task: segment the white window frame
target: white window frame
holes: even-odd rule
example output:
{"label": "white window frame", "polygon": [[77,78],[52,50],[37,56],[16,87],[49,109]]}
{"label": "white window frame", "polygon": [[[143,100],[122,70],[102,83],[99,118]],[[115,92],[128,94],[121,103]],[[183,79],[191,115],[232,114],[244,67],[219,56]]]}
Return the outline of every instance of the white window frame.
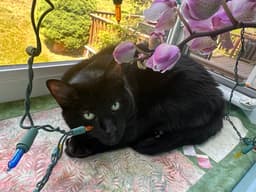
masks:
{"label": "white window frame", "polygon": [[[28,66],[24,64],[25,65],[21,65],[5,66],[0,67],[0,103],[8,102],[17,100],[21,100],[25,98],[25,94],[28,82]],[[44,95],[48,95],[49,93],[45,83],[47,79],[60,79],[64,72],[68,70],[70,67],[79,62],[79,60],[74,61],[51,62],[36,64],[33,65],[34,75],[32,95],[30,96],[35,97]]]}
{"label": "white window frame", "polygon": [[[28,65],[14,65],[7,67],[0,67],[0,103],[8,102],[12,101],[21,100],[25,98],[25,94],[28,81]],[[31,97],[43,96],[44,95],[50,95],[45,83],[47,79],[60,79],[64,72],[68,70],[72,66],[78,63],[80,60],[74,61],[51,62],[36,64],[33,65],[34,75],[33,85],[33,89]],[[256,90],[244,87],[238,87],[234,93],[234,96],[231,102],[242,109],[251,121],[252,123],[256,124]],[[234,81],[212,72],[210,72],[216,80],[220,85],[219,87],[223,93],[226,100],[228,101],[231,92],[231,88],[234,86]],[[254,73],[253,75],[255,77],[250,76],[249,78],[256,78]],[[255,68],[254,70],[251,72],[255,72]],[[249,105],[245,104],[249,102]]]}

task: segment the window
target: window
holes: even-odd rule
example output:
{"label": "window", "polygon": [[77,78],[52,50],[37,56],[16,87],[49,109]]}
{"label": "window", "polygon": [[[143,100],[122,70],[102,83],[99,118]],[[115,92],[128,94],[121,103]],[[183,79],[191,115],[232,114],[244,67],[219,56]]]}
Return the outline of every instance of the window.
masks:
{"label": "window", "polygon": [[[83,52],[83,46],[88,41],[90,22],[90,18],[87,13],[96,10],[96,4],[91,0],[85,0],[70,2],[72,1],[53,0],[52,2],[55,6],[55,10],[46,16],[41,27],[42,52],[38,58],[36,58],[35,63],[58,61],[76,60],[84,57]],[[35,38],[30,19],[31,1],[18,1],[2,0],[0,3],[1,10],[0,17],[1,23],[0,28],[1,32],[0,39],[1,48],[0,59],[0,66],[7,66],[21,64],[26,64],[27,56],[25,49],[30,45],[35,46]],[[38,18],[49,6],[44,1],[38,1],[35,13]]]}
{"label": "window", "polygon": [[[231,37],[233,44],[233,48],[229,49],[224,49],[220,43],[218,44],[218,48],[210,55],[208,57],[209,62],[205,64],[209,69],[226,77],[234,80],[234,71],[236,60],[242,45],[241,43],[240,30],[236,30],[231,32]],[[256,72],[255,74],[256,66],[256,30],[252,28],[246,28],[244,36],[244,50],[241,55],[240,60],[238,64],[238,77],[239,81],[245,82],[251,88],[256,89]]]}
{"label": "window", "polygon": [[[241,60],[238,65],[238,74],[239,82],[243,82],[248,84],[248,86],[239,86],[235,89],[232,100],[233,104],[241,108],[252,122],[256,124],[256,58],[255,60],[256,54],[255,50],[256,48],[256,30],[252,28],[247,28],[244,37],[245,37],[244,44],[245,52],[241,56]],[[205,66],[213,76],[219,84],[219,88],[221,89],[226,100],[229,101],[232,89],[235,85],[234,71],[234,67],[236,62],[236,58],[240,49],[241,45],[240,40],[240,31],[236,30],[231,32],[232,36],[231,35],[234,46],[234,49],[227,50],[223,49],[219,43],[217,50],[216,48],[213,53],[209,55],[201,55],[197,53],[191,51],[187,51],[187,54],[196,61]],[[176,28],[170,30],[168,35],[167,42],[177,44],[183,39],[183,24],[178,24]]]}
{"label": "window", "polygon": [[[113,2],[108,0],[82,0],[76,1],[50,0],[55,6],[55,10],[48,15],[43,22],[40,35],[42,42],[42,52],[39,57],[35,57],[33,91],[32,96],[36,96],[48,94],[45,84],[45,81],[50,78],[60,78],[65,71],[71,66],[84,59],[98,47],[103,46],[111,41],[116,40],[117,34],[100,32],[99,43],[92,48],[89,44],[89,36],[92,19],[90,14],[98,10],[104,10],[104,12],[100,11],[95,15],[107,14],[114,11],[114,7]],[[2,0],[0,4],[0,89],[2,90],[0,96],[0,103],[15,100],[24,99],[25,91],[27,84],[27,62],[28,56],[24,50],[30,45],[35,46],[35,38],[30,19],[31,1],[20,1]],[[130,14],[141,14],[143,9],[148,5],[142,0],[138,1],[132,0],[127,0],[122,3],[122,11],[124,15],[121,22],[125,24]],[[39,13],[48,8],[48,5],[43,1],[37,1],[38,5],[36,10],[37,18]],[[115,23],[114,14],[109,14],[108,19]],[[73,35],[80,37],[73,39],[69,37]],[[70,32],[65,31],[66,27],[70,29]],[[55,41],[51,38],[56,34]],[[52,29],[47,31],[47,27]],[[54,27],[60,27],[54,30]],[[67,20],[71,18],[72,21]],[[57,32],[64,32],[61,34]],[[108,36],[109,38],[104,38]]]}

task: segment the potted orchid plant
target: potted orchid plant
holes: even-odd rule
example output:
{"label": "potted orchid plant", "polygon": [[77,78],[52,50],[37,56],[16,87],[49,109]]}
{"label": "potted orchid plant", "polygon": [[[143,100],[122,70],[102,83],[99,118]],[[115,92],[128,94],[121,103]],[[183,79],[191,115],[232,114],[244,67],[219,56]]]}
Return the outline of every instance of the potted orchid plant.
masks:
{"label": "potted orchid plant", "polygon": [[[151,6],[143,12],[146,21],[155,24],[154,30],[151,34],[148,42],[147,43],[147,51],[142,51],[138,46],[131,42],[122,42],[114,50],[113,55],[117,63],[132,63],[137,62],[138,65],[163,73],[168,70],[171,70],[181,56],[182,50],[186,44],[190,50],[198,51],[202,54],[210,54],[217,46],[217,37],[219,36],[223,47],[229,49],[233,47],[229,31],[236,29],[250,27],[256,27],[256,0],[250,0],[183,0],[182,2],[174,0],[154,0]],[[178,19],[184,24],[183,32],[185,37],[178,45],[173,45],[165,43],[164,38],[165,31],[173,28]]]}

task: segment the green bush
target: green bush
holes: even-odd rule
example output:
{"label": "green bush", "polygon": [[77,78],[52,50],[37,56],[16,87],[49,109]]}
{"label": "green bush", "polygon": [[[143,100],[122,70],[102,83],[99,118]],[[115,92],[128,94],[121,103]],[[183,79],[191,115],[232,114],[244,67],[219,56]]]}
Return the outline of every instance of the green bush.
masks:
{"label": "green bush", "polygon": [[[53,3],[55,7],[54,11],[53,11],[43,20],[41,32],[45,36],[47,44],[51,46],[55,43],[63,45],[66,51],[70,52],[71,51],[79,50],[87,43],[89,35],[90,19],[89,13],[95,10],[95,4],[94,0],[82,0],[76,1],[58,0],[54,0]],[[42,4],[39,8],[40,12],[48,8],[46,4]]]}
{"label": "green bush", "polygon": [[[121,41],[132,41],[136,42],[137,38],[136,34],[128,30],[128,28],[133,28],[136,32],[138,23],[142,21],[144,19],[140,18],[136,19],[128,16],[131,15],[136,14],[141,15],[143,14],[143,10],[150,6],[151,1],[145,0],[123,0],[122,5],[122,14],[121,25],[110,25],[112,26],[110,30],[106,29],[97,31],[97,38],[96,42],[93,42],[92,47],[96,48],[98,50],[105,47],[110,44],[115,44]],[[96,0],[97,4],[97,9],[112,12],[114,11],[114,5],[112,0]],[[115,17],[111,17],[113,18],[107,18],[110,19],[114,22],[116,22]]]}
{"label": "green bush", "polygon": [[98,32],[97,37],[98,38],[97,43],[94,43],[93,46],[94,47],[98,50],[102,49],[103,48],[108,46],[109,45],[116,44],[122,41],[136,41],[136,36],[132,34],[126,29],[128,28],[122,28],[119,26],[113,26],[112,31],[110,32],[106,30],[102,30]]}

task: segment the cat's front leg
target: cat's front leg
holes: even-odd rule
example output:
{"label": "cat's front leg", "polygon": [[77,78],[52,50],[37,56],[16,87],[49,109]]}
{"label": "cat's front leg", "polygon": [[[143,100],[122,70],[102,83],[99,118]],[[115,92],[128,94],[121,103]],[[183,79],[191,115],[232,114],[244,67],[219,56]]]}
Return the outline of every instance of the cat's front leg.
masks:
{"label": "cat's front leg", "polygon": [[95,138],[91,137],[87,135],[77,135],[79,136],[74,136],[68,139],[66,143],[66,146],[65,151],[68,156],[73,157],[82,158],[90,156],[95,154],[100,153],[114,149],[116,148],[114,147],[107,146],[101,143]]}
{"label": "cat's front leg", "polygon": [[79,136],[74,136],[67,139],[66,144],[65,152],[68,156],[73,157],[81,158],[89,156],[93,154],[93,151],[86,146],[86,144],[85,140],[87,139],[85,135],[77,135]]}

